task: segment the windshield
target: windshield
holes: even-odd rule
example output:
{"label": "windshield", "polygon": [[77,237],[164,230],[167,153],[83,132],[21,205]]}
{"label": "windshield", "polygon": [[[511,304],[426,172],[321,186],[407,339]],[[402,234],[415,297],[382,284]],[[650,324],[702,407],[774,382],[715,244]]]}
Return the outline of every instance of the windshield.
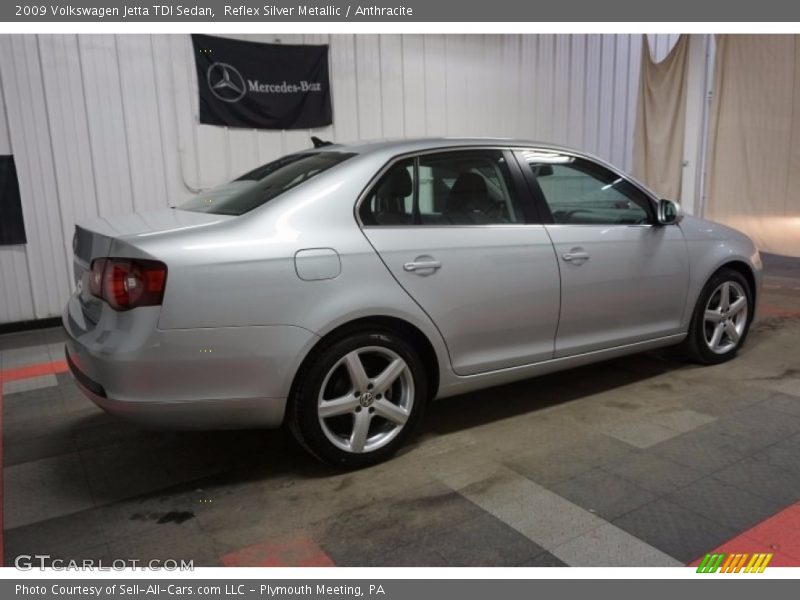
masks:
{"label": "windshield", "polygon": [[302,183],[352,157],[353,153],[327,151],[296,154],[283,157],[259,167],[226,184],[221,185],[201,193],[177,207],[181,210],[237,216],[241,215],[267,202]]}

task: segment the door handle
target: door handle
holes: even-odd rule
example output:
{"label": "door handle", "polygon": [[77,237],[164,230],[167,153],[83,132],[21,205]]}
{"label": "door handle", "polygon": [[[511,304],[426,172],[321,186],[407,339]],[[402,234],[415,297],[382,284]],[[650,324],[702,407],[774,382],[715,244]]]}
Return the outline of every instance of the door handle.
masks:
{"label": "door handle", "polygon": [[587,252],[580,248],[574,248],[570,251],[562,254],[562,258],[566,261],[571,262],[579,262],[588,260],[590,256]]}
{"label": "door handle", "polygon": [[438,270],[442,266],[440,262],[435,260],[426,260],[422,261],[418,261],[408,262],[403,265],[404,270],[408,272],[424,271],[429,270]]}

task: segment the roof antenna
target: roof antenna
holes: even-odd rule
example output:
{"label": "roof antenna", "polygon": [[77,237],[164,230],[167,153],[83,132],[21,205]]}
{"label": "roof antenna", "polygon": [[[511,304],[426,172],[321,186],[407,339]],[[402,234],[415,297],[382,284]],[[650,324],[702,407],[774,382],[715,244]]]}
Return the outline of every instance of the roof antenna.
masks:
{"label": "roof antenna", "polygon": [[319,148],[321,147],[333,145],[334,144],[330,141],[326,141],[319,138],[315,136],[311,136],[311,140],[313,144],[314,148]]}

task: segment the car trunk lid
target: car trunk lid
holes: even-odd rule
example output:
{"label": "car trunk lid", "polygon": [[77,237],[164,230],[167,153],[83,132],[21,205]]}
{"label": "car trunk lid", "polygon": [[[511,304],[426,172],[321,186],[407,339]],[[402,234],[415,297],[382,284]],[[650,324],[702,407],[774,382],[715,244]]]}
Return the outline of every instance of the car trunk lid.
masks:
{"label": "car trunk lid", "polygon": [[98,217],[76,225],[73,241],[73,275],[84,318],[94,325],[98,322],[103,306],[101,300],[93,295],[90,290],[91,264],[94,259],[109,257],[115,240],[123,239],[128,243],[135,243],[136,238],[211,225],[235,217],[206,213],[190,212],[177,209],[160,210],[109,217]]}

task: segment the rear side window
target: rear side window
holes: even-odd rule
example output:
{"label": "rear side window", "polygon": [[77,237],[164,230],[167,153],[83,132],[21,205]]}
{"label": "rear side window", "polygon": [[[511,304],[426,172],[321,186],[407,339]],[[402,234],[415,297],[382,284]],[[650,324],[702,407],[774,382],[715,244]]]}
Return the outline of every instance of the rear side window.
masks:
{"label": "rear side window", "polygon": [[229,183],[213,188],[194,197],[179,206],[180,210],[238,216],[256,208],[323,172],[341,163],[355,154],[327,151],[312,153],[303,153],[286,156],[252,170]]}
{"label": "rear side window", "polygon": [[375,226],[429,225],[438,226],[524,223],[524,219],[503,153],[495,150],[471,150],[423,155],[415,159],[404,159],[393,164],[377,183],[360,206],[359,215],[363,224]]}
{"label": "rear side window", "polygon": [[369,195],[361,205],[359,213],[362,221],[365,225],[382,225],[386,226],[405,225],[413,225],[415,220],[414,211],[415,167],[413,158],[397,162],[382,176]]}

